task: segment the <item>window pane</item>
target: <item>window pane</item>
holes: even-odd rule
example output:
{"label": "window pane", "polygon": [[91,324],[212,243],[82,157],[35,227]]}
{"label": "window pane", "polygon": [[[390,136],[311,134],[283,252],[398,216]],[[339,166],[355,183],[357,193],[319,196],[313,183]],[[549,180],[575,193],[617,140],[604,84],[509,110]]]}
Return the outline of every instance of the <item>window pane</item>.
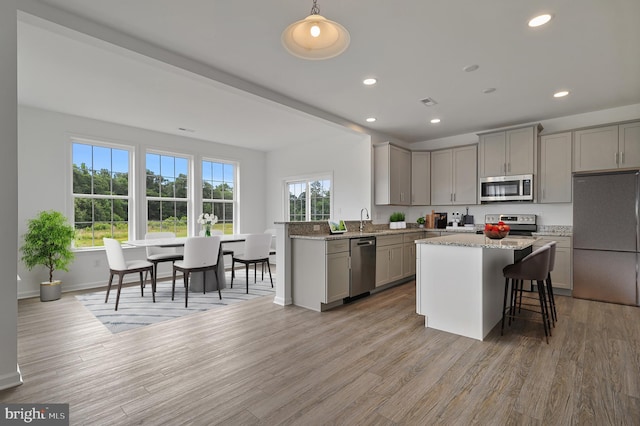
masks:
{"label": "window pane", "polygon": [[174,161],[175,161],[174,157],[167,156],[161,155],[160,158],[161,163],[160,168],[160,174],[164,177],[175,177],[175,166]]}
{"label": "window pane", "polygon": [[157,175],[151,174],[148,170],[146,180],[146,196],[160,196],[161,177]]}
{"label": "window pane", "polygon": [[205,213],[212,213],[218,216],[218,222],[213,228],[221,230],[225,233],[230,234],[234,233],[233,222],[233,215],[235,207],[234,190],[235,184],[236,166],[231,163],[227,163],[211,161],[203,161],[202,167],[203,173],[202,193],[203,199],[202,211]]}
{"label": "window pane", "polygon": [[175,195],[175,187],[174,183],[175,179],[173,178],[167,178],[163,176],[162,188],[162,192],[161,196],[164,197],[168,197],[173,198]]}

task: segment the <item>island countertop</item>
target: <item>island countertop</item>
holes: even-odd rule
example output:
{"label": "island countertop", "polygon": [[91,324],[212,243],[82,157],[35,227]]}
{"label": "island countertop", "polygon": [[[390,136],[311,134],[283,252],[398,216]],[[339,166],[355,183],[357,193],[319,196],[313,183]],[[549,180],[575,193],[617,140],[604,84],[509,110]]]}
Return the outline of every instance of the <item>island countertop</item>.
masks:
{"label": "island countertop", "polygon": [[487,248],[492,249],[520,250],[525,249],[533,245],[537,238],[536,237],[516,236],[508,236],[499,240],[490,239],[482,234],[465,234],[461,233],[444,236],[417,240],[415,244],[439,245],[465,247]]}

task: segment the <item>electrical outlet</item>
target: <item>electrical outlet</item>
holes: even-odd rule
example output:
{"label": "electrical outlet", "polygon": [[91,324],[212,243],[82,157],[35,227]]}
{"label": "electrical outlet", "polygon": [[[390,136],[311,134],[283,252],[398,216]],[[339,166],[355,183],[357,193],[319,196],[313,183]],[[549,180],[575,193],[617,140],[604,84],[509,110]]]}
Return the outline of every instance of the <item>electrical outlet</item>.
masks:
{"label": "electrical outlet", "polygon": [[315,231],[319,231],[320,229],[320,225],[313,225],[313,230]]}

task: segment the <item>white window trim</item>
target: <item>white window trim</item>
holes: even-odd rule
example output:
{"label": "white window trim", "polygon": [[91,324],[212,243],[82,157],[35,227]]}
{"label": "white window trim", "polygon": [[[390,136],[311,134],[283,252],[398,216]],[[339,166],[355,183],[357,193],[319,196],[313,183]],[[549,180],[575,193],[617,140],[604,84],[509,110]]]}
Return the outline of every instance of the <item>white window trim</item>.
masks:
{"label": "white window trim", "polygon": [[[219,163],[232,165],[234,168],[234,174],[233,201],[231,202],[233,205],[233,234],[239,233],[239,188],[239,163],[236,161],[210,157],[201,157],[198,163],[198,180],[199,186],[193,189],[197,192],[197,197],[194,197],[198,207],[198,215],[200,214],[204,200],[202,197],[202,188],[203,184],[202,173],[202,162],[206,161],[209,162]],[[196,235],[200,230],[196,230],[193,235]],[[198,227],[199,225],[194,221],[194,226]]]}

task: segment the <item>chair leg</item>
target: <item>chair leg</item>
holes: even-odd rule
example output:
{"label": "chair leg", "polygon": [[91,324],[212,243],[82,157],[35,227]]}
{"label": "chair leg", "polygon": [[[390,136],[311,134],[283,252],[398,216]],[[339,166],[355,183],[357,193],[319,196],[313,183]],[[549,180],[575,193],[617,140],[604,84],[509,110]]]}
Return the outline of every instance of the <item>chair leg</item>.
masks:
{"label": "chair leg", "polygon": [[176,274],[176,270],[174,267],[173,271],[172,284],[172,302],[174,299],[175,292]]}
{"label": "chair leg", "polygon": [[555,328],[555,324],[557,321],[557,312],[555,302],[555,298],[553,293],[552,282],[550,272],[549,274],[546,282],[548,295],[551,307],[551,312],[554,326]]}
{"label": "chair leg", "polygon": [[203,294],[206,294],[206,271],[207,270],[203,271]]}
{"label": "chair leg", "polygon": [[542,319],[543,326],[545,334],[546,341],[548,344],[548,339],[547,320],[545,316],[545,306],[546,302],[544,300],[543,289],[542,282],[538,281],[537,284],[540,304]]}
{"label": "chair leg", "polygon": [[[268,259],[266,262],[269,274],[271,285],[272,289],[273,288],[273,284],[271,271],[270,268],[270,263]],[[263,266],[264,268],[264,263]]]}
{"label": "chair leg", "polygon": [[247,263],[245,264],[246,268],[246,291],[247,295],[249,293],[248,288],[249,280],[248,276],[249,272],[249,263]]}
{"label": "chair leg", "polygon": [[119,300],[120,296],[123,279],[124,274],[123,273],[119,273],[119,282],[117,292],[117,296],[116,300],[115,311],[119,310],[118,309]]}
{"label": "chair leg", "polygon": [[189,277],[190,273],[187,271],[185,271],[184,274],[185,294],[185,308],[189,307],[188,306],[188,302],[189,284]]}
{"label": "chair leg", "polygon": [[153,282],[153,290],[155,293],[155,291],[157,284],[157,274],[158,262],[153,262],[153,278],[152,276]]}
{"label": "chair leg", "polygon": [[144,275],[142,271],[141,270],[139,274],[140,276],[140,283],[141,293],[141,297],[144,297],[144,292],[143,294],[144,288],[144,280],[143,275]]}
{"label": "chair leg", "polygon": [[108,299],[112,284],[114,274],[111,270],[110,272],[110,275],[107,292],[106,291],[105,303],[107,303]]}
{"label": "chair leg", "polygon": [[504,327],[505,323],[506,309],[507,296],[509,287],[509,278],[505,278],[505,285],[503,303],[503,311],[501,325],[501,335],[503,335]]}
{"label": "chair leg", "polygon": [[257,263],[254,263],[254,283],[257,283]]}
{"label": "chair leg", "polygon": [[[152,290],[151,288],[152,294],[152,298],[154,304],[155,302],[155,295],[156,287],[155,278],[155,274],[152,267],[150,270],[152,276],[151,279],[152,280],[151,282]],[[146,273],[145,274],[146,276]]]}
{"label": "chair leg", "polygon": [[235,268],[235,258],[232,258],[232,266],[231,283],[230,288],[233,288],[233,280],[235,276],[235,272],[234,274]]}

